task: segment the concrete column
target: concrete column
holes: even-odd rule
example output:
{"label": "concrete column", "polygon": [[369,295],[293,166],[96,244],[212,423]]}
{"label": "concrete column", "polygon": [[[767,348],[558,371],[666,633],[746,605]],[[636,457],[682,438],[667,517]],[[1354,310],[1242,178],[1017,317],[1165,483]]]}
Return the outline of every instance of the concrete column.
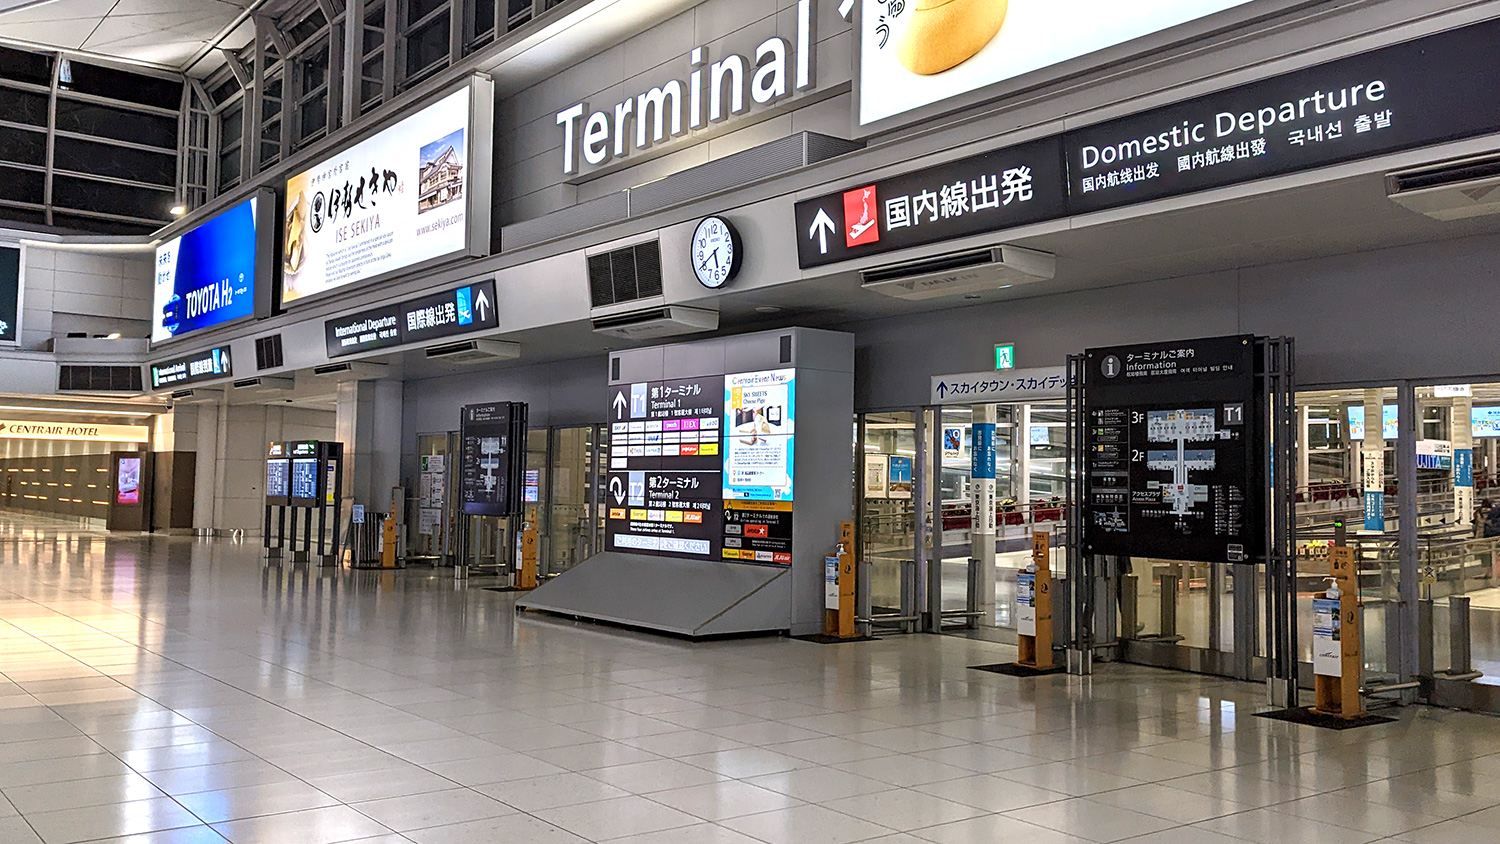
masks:
{"label": "concrete column", "polygon": [[389,508],[392,488],[401,483],[401,441],[403,398],[403,382],[391,380],[341,382],[338,386],[336,410],[336,437],[344,446],[345,461],[344,474],[345,482],[344,497],[353,503],[365,505],[375,512],[386,512]]}
{"label": "concrete column", "polygon": [[[1364,518],[1363,531],[1369,533],[1381,533],[1385,532],[1384,505],[1384,455],[1383,408],[1384,404],[1383,391],[1379,389],[1365,390],[1364,410],[1365,414],[1365,436],[1362,446],[1362,486],[1364,493]],[[1402,490],[1406,496],[1414,496],[1415,489]]]}
{"label": "concrete column", "polygon": [[1472,411],[1473,402],[1472,396],[1456,397],[1452,402],[1451,423],[1453,456],[1454,500],[1456,523],[1466,527],[1472,526],[1472,517],[1475,504]]}
{"label": "concrete column", "polygon": [[976,611],[983,613],[980,620],[983,625],[994,625],[996,574],[996,433],[998,412],[995,404],[974,405],[971,436],[972,442],[971,501],[972,505],[971,556],[978,569]]}

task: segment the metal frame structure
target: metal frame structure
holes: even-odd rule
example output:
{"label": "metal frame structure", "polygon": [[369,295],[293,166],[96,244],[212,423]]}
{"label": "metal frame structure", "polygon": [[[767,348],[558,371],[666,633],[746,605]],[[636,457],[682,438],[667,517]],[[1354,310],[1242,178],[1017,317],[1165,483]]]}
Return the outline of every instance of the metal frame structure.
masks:
{"label": "metal frame structure", "polygon": [[[1295,396],[1295,343],[1292,338],[1259,338],[1257,350],[1266,420],[1271,443],[1269,472],[1270,490],[1267,524],[1265,577],[1266,669],[1269,699],[1274,706],[1297,707],[1299,695],[1299,651],[1297,619],[1295,518],[1296,466],[1299,442]],[[1237,609],[1241,599],[1237,589]],[[1254,654],[1244,654],[1247,662]]]}

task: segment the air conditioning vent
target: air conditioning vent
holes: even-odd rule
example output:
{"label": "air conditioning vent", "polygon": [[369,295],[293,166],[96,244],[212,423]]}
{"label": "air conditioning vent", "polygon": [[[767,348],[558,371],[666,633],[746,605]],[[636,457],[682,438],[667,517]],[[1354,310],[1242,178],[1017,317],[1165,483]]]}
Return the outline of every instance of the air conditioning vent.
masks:
{"label": "air conditioning vent", "polygon": [[279,368],[284,365],[282,337],[279,333],[256,339],[256,352],[257,370],[262,371]]}
{"label": "air conditioning vent", "polygon": [[288,393],[295,389],[295,377],[259,376],[251,378],[234,381],[232,387],[234,391],[259,394]]}
{"label": "air conditioning vent", "polygon": [[1450,221],[1500,213],[1500,153],[1465,159],[1389,174],[1386,179],[1388,197],[1396,203],[1413,211],[1439,220]]}
{"label": "air conditioning vent", "polygon": [[594,318],[592,322],[595,333],[626,340],[645,340],[712,331],[718,329],[719,315],[717,311],[677,306],[669,306]]}
{"label": "air conditioning vent", "polygon": [[172,392],[170,398],[172,402],[186,404],[197,404],[216,403],[221,399],[223,394],[222,390],[215,388],[198,388],[194,389],[185,389]]}
{"label": "air conditioning vent", "polygon": [[659,243],[655,240],[608,252],[591,255],[587,258],[588,266],[591,303],[594,308],[598,308],[662,295],[661,260]]}
{"label": "air conditioning vent", "polygon": [[919,301],[981,292],[1002,290],[1019,285],[1052,279],[1055,275],[1056,259],[1051,254],[1009,246],[999,246],[879,268],[862,273],[862,288],[904,300]]}
{"label": "air conditioning vent", "polygon": [[361,361],[349,363],[333,363],[321,365],[313,368],[313,375],[319,377],[328,377],[337,380],[371,380],[383,378],[386,374],[387,368],[385,364],[372,363]]}
{"label": "air conditioning vent", "polygon": [[470,340],[433,346],[426,349],[427,359],[438,359],[446,363],[462,365],[472,365],[489,362],[520,358],[521,350],[518,343],[485,339]]}
{"label": "air conditioning vent", "polygon": [[59,365],[58,391],[139,393],[143,391],[143,378],[141,366],[93,365]]}

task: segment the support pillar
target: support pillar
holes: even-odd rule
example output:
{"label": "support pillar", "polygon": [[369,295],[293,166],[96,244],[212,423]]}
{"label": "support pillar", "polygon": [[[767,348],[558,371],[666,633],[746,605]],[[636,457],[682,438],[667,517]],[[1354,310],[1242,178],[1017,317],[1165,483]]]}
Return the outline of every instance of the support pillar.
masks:
{"label": "support pillar", "polygon": [[972,428],[972,484],[971,565],[978,566],[976,611],[981,613],[980,622],[987,626],[994,626],[996,583],[996,493],[997,489],[996,464],[997,406],[992,404],[974,406]]}
{"label": "support pillar", "polygon": [[[371,512],[388,513],[391,507],[391,489],[401,483],[403,382],[380,380],[376,381],[349,381],[338,384],[336,411],[336,436],[344,445],[344,498],[349,502],[366,506]],[[405,514],[397,513],[398,520],[404,520]]]}

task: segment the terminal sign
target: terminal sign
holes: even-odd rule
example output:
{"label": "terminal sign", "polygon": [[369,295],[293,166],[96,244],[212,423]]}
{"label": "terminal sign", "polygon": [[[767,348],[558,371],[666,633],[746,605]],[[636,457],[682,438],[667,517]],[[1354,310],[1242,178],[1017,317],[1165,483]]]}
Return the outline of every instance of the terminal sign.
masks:
{"label": "terminal sign", "polygon": [[232,366],[228,347],[216,347],[197,353],[150,364],[151,389],[178,388],[198,382],[232,377]]}

